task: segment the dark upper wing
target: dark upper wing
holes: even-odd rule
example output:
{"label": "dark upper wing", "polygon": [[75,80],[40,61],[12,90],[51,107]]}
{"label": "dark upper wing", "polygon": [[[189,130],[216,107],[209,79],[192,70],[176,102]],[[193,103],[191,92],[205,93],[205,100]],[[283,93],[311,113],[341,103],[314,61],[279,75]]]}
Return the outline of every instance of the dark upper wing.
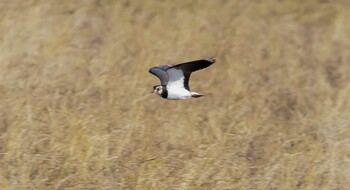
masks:
{"label": "dark upper wing", "polygon": [[180,69],[185,73],[190,73],[198,70],[203,69],[209,66],[214,63],[215,63],[215,59],[213,58],[207,58],[209,59],[204,59],[192,61],[183,63],[176,65],[172,66],[178,69]]}
{"label": "dark upper wing", "polygon": [[187,62],[172,66],[172,67],[169,68],[175,68],[181,70],[182,70],[183,73],[185,77],[184,80],[184,85],[187,90],[190,90],[189,85],[189,80],[191,73],[198,70],[203,69],[209,66],[214,63],[215,63],[216,60],[213,58],[207,58],[209,59],[204,59]]}
{"label": "dark upper wing", "polygon": [[163,66],[154,67],[150,69],[149,68],[149,72],[159,78],[161,82],[161,85],[167,85],[167,84],[169,80],[168,74],[167,74],[166,70],[172,67],[173,66],[165,65]]}

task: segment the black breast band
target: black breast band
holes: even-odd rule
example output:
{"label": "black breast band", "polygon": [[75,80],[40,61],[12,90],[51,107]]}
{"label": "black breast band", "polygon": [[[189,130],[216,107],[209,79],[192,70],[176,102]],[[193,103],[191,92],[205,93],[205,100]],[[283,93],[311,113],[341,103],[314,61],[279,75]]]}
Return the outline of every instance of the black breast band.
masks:
{"label": "black breast band", "polygon": [[168,92],[165,85],[163,85],[163,93],[162,91],[161,97],[165,98],[165,100],[168,96]]}

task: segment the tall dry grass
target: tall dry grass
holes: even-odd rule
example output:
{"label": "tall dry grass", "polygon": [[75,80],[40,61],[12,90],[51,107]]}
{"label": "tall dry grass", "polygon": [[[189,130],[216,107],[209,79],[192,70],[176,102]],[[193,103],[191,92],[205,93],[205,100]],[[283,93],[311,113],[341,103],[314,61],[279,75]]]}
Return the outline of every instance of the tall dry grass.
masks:
{"label": "tall dry grass", "polygon": [[[0,189],[328,189],[346,189],[350,187],[350,50],[349,1],[310,0],[224,1],[110,1],[87,0],[83,1],[28,1],[0,1]],[[218,60],[210,68],[194,74],[191,80],[192,89],[209,95],[204,98],[184,101],[167,101],[150,94],[151,87],[160,82],[147,72],[148,68],[158,65],[176,63],[212,56]]]}

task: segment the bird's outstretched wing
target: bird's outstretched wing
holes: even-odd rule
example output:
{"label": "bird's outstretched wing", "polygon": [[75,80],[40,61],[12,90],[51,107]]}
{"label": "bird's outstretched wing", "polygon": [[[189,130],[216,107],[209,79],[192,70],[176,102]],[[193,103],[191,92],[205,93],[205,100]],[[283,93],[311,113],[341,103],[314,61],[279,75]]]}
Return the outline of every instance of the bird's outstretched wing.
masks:
{"label": "bird's outstretched wing", "polygon": [[154,67],[150,69],[149,68],[149,72],[159,78],[161,82],[161,85],[167,85],[167,84],[169,80],[168,74],[167,74],[166,70],[172,67],[171,65],[166,65],[162,66]]}
{"label": "bird's outstretched wing", "polygon": [[179,64],[172,66],[178,69],[180,69],[185,73],[191,73],[198,70],[203,69],[209,66],[214,63],[215,63],[215,59],[213,58],[207,58],[209,59],[204,59],[192,61]]}
{"label": "bird's outstretched wing", "polygon": [[166,69],[166,72],[168,76],[168,82],[171,83],[176,84],[176,86],[180,86],[180,82],[187,90],[190,90],[189,85],[189,81],[191,73],[198,70],[203,69],[209,66],[214,63],[215,63],[215,59],[213,58],[207,58],[209,59],[204,59],[187,62],[175,65]]}

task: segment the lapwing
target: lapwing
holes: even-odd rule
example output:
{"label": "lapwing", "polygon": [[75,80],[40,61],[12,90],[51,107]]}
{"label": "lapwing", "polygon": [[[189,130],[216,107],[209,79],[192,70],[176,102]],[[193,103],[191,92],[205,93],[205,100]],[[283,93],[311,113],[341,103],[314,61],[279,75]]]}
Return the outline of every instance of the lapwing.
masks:
{"label": "lapwing", "polygon": [[192,97],[196,99],[205,95],[199,93],[190,91],[189,82],[190,77],[191,73],[198,70],[203,69],[216,62],[214,58],[207,58],[209,59],[204,59],[187,62],[175,65],[166,65],[154,67],[148,70],[150,73],[154,75],[160,79],[161,85],[157,85],[153,86],[153,91],[151,92],[157,94],[163,98],[171,100],[181,100],[188,99]]}

